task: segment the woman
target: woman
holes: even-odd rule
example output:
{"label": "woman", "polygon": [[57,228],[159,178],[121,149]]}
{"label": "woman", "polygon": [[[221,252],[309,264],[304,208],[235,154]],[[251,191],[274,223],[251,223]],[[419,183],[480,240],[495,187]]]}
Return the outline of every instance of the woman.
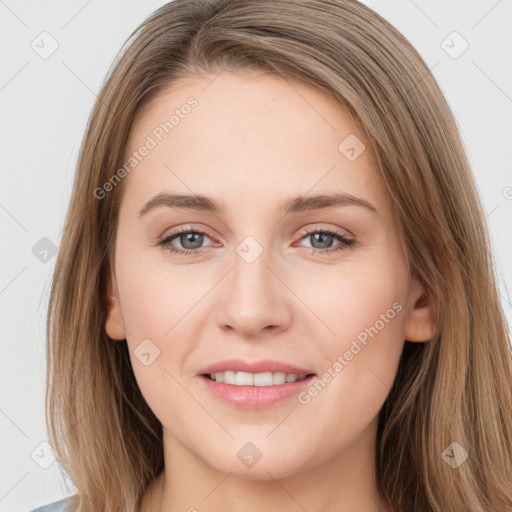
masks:
{"label": "woman", "polygon": [[484,214],[451,111],[425,63],[403,36],[380,16],[355,0],[303,1],[174,1],[157,10],[132,36],[99,95],[84,138],[51,293],[48,322],[48,430],[63,467],[79,490],[75,496],[52,505],[71,511],[195,511],[280,509],[318,511],[506,511],[512,506],[512,369],[510,341],[499,299]]}

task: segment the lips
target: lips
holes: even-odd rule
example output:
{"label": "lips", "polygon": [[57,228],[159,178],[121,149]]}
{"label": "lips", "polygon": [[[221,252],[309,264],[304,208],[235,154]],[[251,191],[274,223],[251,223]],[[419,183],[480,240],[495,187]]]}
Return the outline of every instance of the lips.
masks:
{"label": "lips", "polygon": [[242,372],[254,374],[269,372],[281,372],[287,374],[294,374],[298,376],[316,375],[313,371],[309,369],[274,360],[246,361],[239,359],[230,359],[215,363],[201,369],[197,375],[202,376],[206,376],[220,372],[232,371],[233,372]]}
{"label": "lips", "polygon": [[316,374],[309,369],[274,360],[246,361],[239,359],[229,359],[212,364],[201,369],[197,374],[204,389],[219,400],[240,409],[263,409],[295,396],[309,385],[316,378]]}

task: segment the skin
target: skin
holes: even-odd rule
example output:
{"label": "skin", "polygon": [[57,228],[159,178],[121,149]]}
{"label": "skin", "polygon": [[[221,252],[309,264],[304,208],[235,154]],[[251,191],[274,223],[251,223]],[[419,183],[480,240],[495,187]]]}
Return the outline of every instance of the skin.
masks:
{"label": "skin", "polygon": [[[106,331],[113,340],[127,340],[134,372],[143,396],[164,427],[165,474],[161,473],[144,496],[140,511],[282,510],[286,511],[381,511],[375,480],[375,445],[378,415],[395,377],[404,341],[426,342],[435,334],[432,310],[423,286],[409,275],[389,194],[378,173],[372,149],[353,122],[320,91],[259,72],[223,72],[219,75],[187,76],[161,93],[140,113],[133,126],[125,156],[140,148],[150,133],[193,95],[199,103],[125,178],[116,243],[115,271],[108,284],[110,297]],[[374,324],[396,301],[403,307],[308,404],[302,404],[293,396],[263,410],[241,410],[222,402],[207,390],[196,373],[207,364],[238,357],[248,360],[275,359],[310,369],[320,377],[343,354],[361,331]],[[283,215],[279,210],[280,202],[299,195],[313,195],[334,192],[348,193],[374,204],[378,214],[355,204]],[[138,218],[138,212],[149,199],[161,191],[210,196],[226,204],[225,215],[161,206]],[[197,256],[174,255],[154,241],[188,224],[207,233]],[[334,229],[357,242],[339,252],[323,255],[319,252],[342,244],[336,238],[321,245],[318,235],[303,233],[305,228]],[[337,147],[349,134],[355,134],[367,147],[357,159],[351,162]],[[254,237],[264,252],[250,265],[235,250],[246,236]],[[146,337],[160,349],[160,355],[147,367],[133,353]],[[249,441],[261,451],[263,457],[249,469],[235,455]],[[179,248],[196,247],[181,238],[176,236],[170,245]]]}

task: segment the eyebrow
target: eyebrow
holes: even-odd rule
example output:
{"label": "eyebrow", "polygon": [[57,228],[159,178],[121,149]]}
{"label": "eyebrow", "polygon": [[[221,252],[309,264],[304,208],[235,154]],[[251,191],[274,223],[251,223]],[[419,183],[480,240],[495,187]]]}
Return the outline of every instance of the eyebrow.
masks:
{"label": "eyebrow", "polygon": [[[378,212],[375,206],[365,200],[346,193],[335,193],[333,194],[327,194],[311,196],[298,196],[284,201],[280,206],[280,210],[286,214],[314,210],[318,210],[335,206],[360,206],[378,215]],[[173,208],[192,209],[220,215],[225,213],[226,210],[225,203],[205,196],[197,195],[185,195],[179,194],[159,193],[146,202],[139,213],[139,217],[144,215],[155,208],[162,206]]]}

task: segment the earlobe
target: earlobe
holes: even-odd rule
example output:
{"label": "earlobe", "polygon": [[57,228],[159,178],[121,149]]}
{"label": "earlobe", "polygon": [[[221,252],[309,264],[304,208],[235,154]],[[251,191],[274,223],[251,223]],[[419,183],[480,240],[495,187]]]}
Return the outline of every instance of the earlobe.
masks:
{"label": "earlobe", "polygon": [[437,331],[438,327],[436,323],[434,299],[432,295],[423,284],[416,280],[412,288],[413,292],[410,295],[410,302],[411,306],[407,314],[404,331],[404,336],[405,340],[413,342],[424,342],[428,341],[434,337]]}
{"label": "earlobe", "polygon": [[108,278],[106,302],[107,304],[107,316],[105,325],[105,329],[109,337],[114,340],[124,340],[126,337],[123,317],[119,299],[117,292],[112,284],[112,280]]}

